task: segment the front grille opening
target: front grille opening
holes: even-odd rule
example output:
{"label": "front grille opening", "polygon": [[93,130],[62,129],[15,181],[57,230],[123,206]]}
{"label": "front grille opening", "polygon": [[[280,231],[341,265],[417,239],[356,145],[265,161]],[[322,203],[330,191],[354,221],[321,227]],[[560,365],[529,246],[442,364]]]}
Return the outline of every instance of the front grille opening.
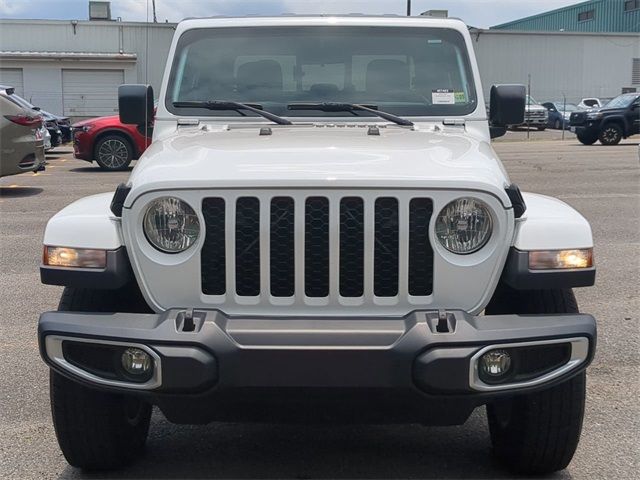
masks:
{"label": "front grille opening", "polygon": [[260,292],[260,203],[257,197],[239,197],[236,203],[235,259],[236,287],[236,293],[240,296],[258,296]]}
{"label": "front grille opening", "polygon": [[289,297],[294,295],[295,291],[294,237],[295,230],[294,225],[294,199],[289,197],[276,197],[271,200],[270,219],[270,283],[271,295],[275,297]]}
{"label": "front grille opening", "polygon": [[222,198],[204,198],[202,204],[202,209],[206,227],[206,234],[204,244],[201,253],[201,286],[203,294],[212,295],[224,295],[226,291],[226,270],[225,247],[225,200]]}
{"label": "front grille opening", "polygon": [[380,297],[392,297],[398,295],[399,259],[399,236],[398,199],[391,197],[380,197],[375,202],[374,275],[374,295]]}
{"label": "front grille opening", "polygon": [[408,282],[409,294],[413,296],[426,296],[432,294],[433,286],[433,251],[429,237],[429,227],[430,221],[433,211],[433,204],[430,198],[415,198],[410,201],[409,210],[409,277]]}
{"label": "front grille opening", "polygon": [[364,202],[362,198],[354,197],[346,197],[341,200],[340,207],[340,244],[339,267],[339,288],[341,297],[362,297],[364,292]]}
{"label": "front grille opening", "polygon": [[305,204],[305,294],[309,297],[327,297],[329,293],[329,200],[324,197],[308,197]]}

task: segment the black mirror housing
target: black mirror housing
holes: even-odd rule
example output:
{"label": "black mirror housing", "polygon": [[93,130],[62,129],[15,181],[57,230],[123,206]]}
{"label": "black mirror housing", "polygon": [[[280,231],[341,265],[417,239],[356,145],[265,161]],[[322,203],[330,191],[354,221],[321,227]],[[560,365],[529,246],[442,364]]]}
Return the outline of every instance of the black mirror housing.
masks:
{"label": "black mirror housing", "polygon": [[526,89],[524,85],[495,85],[491,87],[490,100],[490,115],[489,122],[491,126],[498,127],[506,127],[510,125],[519,125],[524,123],[526,98]]}
{"label": "black mirror housing", "polygon": [[125,84],[118,87],[118,93],[119,115],[121,123],[125,124],[140,125],[146,126],[153,121],[154,115],[154,95],[152,85]]}

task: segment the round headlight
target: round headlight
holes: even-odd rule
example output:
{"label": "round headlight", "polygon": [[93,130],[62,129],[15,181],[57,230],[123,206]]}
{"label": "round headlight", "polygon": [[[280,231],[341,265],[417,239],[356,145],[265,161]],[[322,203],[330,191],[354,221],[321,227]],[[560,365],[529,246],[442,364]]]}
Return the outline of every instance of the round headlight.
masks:
{"label": "round headlight", "polygon": [[489,209],[485,203],[475,198],[465,197],[452,201],[442,209],[437,218],[435,228],[435,233],[442,246],[452,253],[461,254],[470,254],[482,248],[490,238],[492,230],[492,219]]}
{"label": "round headlight", "polygon": [[178,253],[187,249],[196,242],[200,231],[199,221],[195,212],[186,202],[174,197],[161,197],[151,202],[147,208],[143,222],[143,230],[149,242],[158,250],[168,253]]}

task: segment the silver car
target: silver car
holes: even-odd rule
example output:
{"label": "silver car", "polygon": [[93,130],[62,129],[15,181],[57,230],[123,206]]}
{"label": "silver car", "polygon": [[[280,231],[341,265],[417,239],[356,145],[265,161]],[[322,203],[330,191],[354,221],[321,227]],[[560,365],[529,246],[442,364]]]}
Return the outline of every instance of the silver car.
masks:
{"label": "silver car", "polygon": [[13,89],[8,87],[0,87],[0,176],[7,176],[32,171],[39,171],[44,169],[45,161],[42,117],[31,111],[27,111],[12,99]]}

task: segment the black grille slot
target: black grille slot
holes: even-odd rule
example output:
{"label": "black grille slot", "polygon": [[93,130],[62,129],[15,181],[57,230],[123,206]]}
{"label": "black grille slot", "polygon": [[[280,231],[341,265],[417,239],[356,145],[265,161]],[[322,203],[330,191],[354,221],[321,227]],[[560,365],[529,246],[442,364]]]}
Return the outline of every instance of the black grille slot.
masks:
{"label": "black grille slot", "polygon": [[204,244],[201,253],[201,286],[203,294],[212,295],[224,295],[226,290],[225,231],[225,201],[221,198],[205,198],[202,203],[202,207],[206,228],[206,234]]}
{"label": "black grille slot", "polygon": [[309,297],[326,297],[329,293],[329,203],[326,197],[308,197],[305,204],[305,294]]}
{"label": "black grille slot", "polygon": [[381,197],[376,200],[375,207],[374,274],[374,295],[381,297],[392,297],[398,295],[399,259],[399,236],[398,213],[398,199],[390,197]]}
{"label": "black grille slot", "polygon": [[340,207],[340,244],[339,267],[339,281],[340,295],[344,297],[359,297],[363,295],[364,287],[364,205],[363,199],[356,197],[346,197],[341,200]]}
{"label": "black grille slot", "polygon": [[260,295],[260,203],[257,197],[242,197],[237,199],[236,208],[236,237],[235,241],[236,283],[236,293],[240,296],[255,296]]}
{"label": "black grille slot", "polygon": [[295,291],[294,236],[294,200],[289,197],[276,197],[271,200],[270,221],[270,273],[271,295],[277,297],[286,297],[293,296]]}
{"label": "black grille slot", "polygon": [[408,282],[409,294],[415,296],[422,296],[431,295],[433,288],[433,252],[429,237],[429,225],[433,210],[433,205],[431,200],[426,198],[415,198],[410,201],[409,211],[409,277]]}

